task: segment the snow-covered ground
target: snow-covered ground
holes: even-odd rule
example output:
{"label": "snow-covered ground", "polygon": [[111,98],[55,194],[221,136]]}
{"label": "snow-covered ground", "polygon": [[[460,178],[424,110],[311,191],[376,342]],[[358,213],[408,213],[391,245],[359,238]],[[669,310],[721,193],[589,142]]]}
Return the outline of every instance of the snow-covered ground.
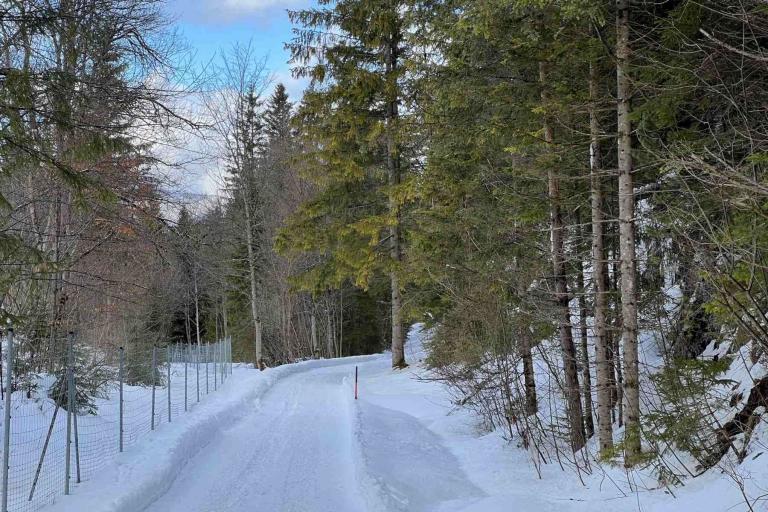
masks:
{"label": "snow-covered ground", "polygon": [[[56,379],[55,373],[31,372],[25,375],[29,380],[17,380],[11,401],[10,444],[8,510],[12,512],[34,512],[51,503],[64,492],[67,437],[67,411],[58,407],[48,394]],[[110,368],[104,363],[106,356],[100,353],[95,360],[109,379],[101,386],[98,394],[91,396],[94,413],[88,414],[85,406],[79,415],[74,415],[70,484],[74,486],[79,479],[87,481],[100,474],[103,467],[113,461],[120,448],[120,388],[117,379],[117,368]],[[161,377],[155,389],[154,424],[158,426],[169,421],[174,422],[187,413],[196,413],[198,407],[214,396],[215,392],[226,377],[223,365],[201,359],[199,364],[179,362],[182,354],[178,351],[171,366],[160,364]],[[127,449],[152,434],[152,386],[131,385],[126,383],[123,387],[123,446]],[[210,356],[215,353],[217,345],[204,345]],[[7,354],[7,346],[3,338],[3,354]]]}
{"label": "snow-covered ground", "polygon": [[[685,487],[674,489],[675,497],[666,490],[636,490],[651,488],[655,482],[641,474],[627,474],[622,468],[593,466],[592,474],[579,476],[554,464],[545,465],[539,480],[526,451],[505,441],[499,433],[480,433],[470,413],[452,408],[448,392],[438,383],[421,380],[426,371],[416,363],[421,357],[419,331],[411,330],[409,346],[410,369],[392,372],[388,354],[300,363],[259,372],[236,366],[234,378],[195,411],[170,424],[162,424],[155,433],[140,441],[101,470],[99,475],[75,487],[73,496],[61,497],[46,511],[148,512],[335,511],[481,512],[534,511],[706,511],[747,510],[737,485],[731,478],[715,472],[687,482]],[[755,485],[768,484],[764,460],[747,461],[742,469],[752,471]],[[355,365],[360,371],[360,399],[352,398]]]}

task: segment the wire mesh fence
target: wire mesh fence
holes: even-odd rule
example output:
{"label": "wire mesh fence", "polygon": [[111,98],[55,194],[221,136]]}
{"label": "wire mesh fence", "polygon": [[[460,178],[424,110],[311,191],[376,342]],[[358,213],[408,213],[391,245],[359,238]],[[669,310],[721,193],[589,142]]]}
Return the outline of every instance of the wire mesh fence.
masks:
{"label": "wire mesh fence", "polygon": [[164,423],[172,422],[218,389],[232,373],[231,339],[224,339],[214,343],[188,344],[110,346],[92,347],[79,346],[74,333],[62,338],[28,340],[8,330],[1,343],[0,394],[4,409],[2,417],[2,502],[0,512],[35,511],[52,502],[56,496],[69,493],[72,486],[91,477],[119,452],[123,451]]}

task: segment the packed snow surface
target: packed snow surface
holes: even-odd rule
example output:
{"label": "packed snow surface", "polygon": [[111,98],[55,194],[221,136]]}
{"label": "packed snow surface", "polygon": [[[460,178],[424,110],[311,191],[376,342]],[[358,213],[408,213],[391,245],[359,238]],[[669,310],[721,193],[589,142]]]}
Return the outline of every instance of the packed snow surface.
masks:
{"label": "packed snow surface", "polygon": [[[592,474],[579,477],[553,463],[545,465],[540,480],[523,449],[503,439],[500,433],[480,433],[470,413],[452,408],[448,394],[440,384],[423,380],[426,371],[417,363],[421,356],[419,331],[413,330],[409,338],[410,369],[392,372],[388,354],[299,363],[259,372],[241,365],[216,397],[174,423],[162,425],[155,433],[120,455],[96,478],[75,487],[73,495],[59,498],[48,512],[204,512],[367,512],[428,512],[667,511],[687,510],[708,511],[745,510],[739,489],[731,479],[715,474],[692,480],[688,486],[675,490],[676,498],[664,490],[637,490],[641,474],[628,474],[616,467],[594,468]],[[355,366],[359,371],[359,400],[353,398]]]}

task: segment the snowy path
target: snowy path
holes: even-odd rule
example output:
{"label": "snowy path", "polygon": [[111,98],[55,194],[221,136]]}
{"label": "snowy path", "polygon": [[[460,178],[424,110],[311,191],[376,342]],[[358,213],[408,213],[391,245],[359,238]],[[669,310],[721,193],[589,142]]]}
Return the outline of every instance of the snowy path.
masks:
{"label": "snowy path", "polygon": [[[442,510],[441,503],[448,504],[451,500],[481,494],[463,475],[457,462],[436,436],[419,423],[413,416],[362,401],[354,402],[350,395],[354,363],[315,369],[282,378],[260,399],[251,404],[252,410],[189,460],[165,494],[147,508],[147,512],[241,512],[259,510],[269,511],[358,512],[369,510]],[[360,366],[367,374],[387,371],[385,358]],[[432,473],[428,479],[423,478],[425,469]]]}

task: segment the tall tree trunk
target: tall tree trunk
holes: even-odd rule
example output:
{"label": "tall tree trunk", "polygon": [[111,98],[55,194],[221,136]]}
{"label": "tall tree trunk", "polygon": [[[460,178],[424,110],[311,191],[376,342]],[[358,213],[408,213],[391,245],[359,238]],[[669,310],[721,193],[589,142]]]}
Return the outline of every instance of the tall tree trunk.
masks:
{"label": "tall tree trunk", "polygon": [[[590,362],[588,345],[587,312],[585,281],[584,278],[584,264],[579,255],[577,280],[577,284],[579,292],[578,302],[579,310],[579,321],[580,349],[582,369],[582,381],[584,405],[583,409],[585,433],[587,438],[591,438],[594,434],[594,429],[592,399],[592,388],[590,370]],[[579,225],[578,231],[580,243],[584,236],[580,216],[577,211],[576,223]]]}
{"label": "tall tree trunk", "polygon": [[[555,170],[550,167],[548,171],[548,191],[550,206],[551,238],[551,249],[556,301],[560,318],[559,325],[559,334],[564,367],[566,404],[572,450],[577,451],[585,445],[585,437],[576,359],[576,354],[573,338],[569,304],[565,263],[564,236],[564,229],[560,201],[560,184]],[[548,104],[546,91],[547,75],[547,65],[542,61],[539,65],[539,76],[542,88],[541,97],[544,107]],[[554,139],[552,127],[545,115],[543,126],[545,142],[552,146]]]}
{"label": "tall tree trunk", "polygon": [[197,275],[197,271],[195,268],[193,271],[194,298],[195,312],[195,317],[196,339],[199,350],[201,347],[200,321],[199,316],[199,298]]}
{"label": "tall tree trunk", "polygon": [[343,325],[344,327],[344,304],[343,297],[344,289],[342,285],[339,290],[339,321],[338,319],[339,332],[338,336],[339,340],[339,357],[343,356],[344,352],[343,348],[344,338]]}
{"label": "tall tree trunk", "polygon": [[[52,107],[59,113],[60,117],[53,125],[53,139],[55,143],[55,157],[62,165],[73,165],[69,151],[74,144],[71,97],[68,93],[76,88],[77,45],[76,41],[78,24],[73,3],[68,1],[61,1],[58,14],[62,21],[58,26],[58,41],[54,43],[57,66],[64,80],[55,90]],[[53,279],[54,283],[51,328],[51,349],[55,349],[56,337],[64,323],[65,307],[67,300],[64,275],[70,250],[68,209],[69,203],[69,192],[60,179],[56,178],[54,184],[56,195],[54,212],[55,222],[55,230],[53,238],[56,271]],[[24,70],[29,69],[30,48],[26,48],[24,58]]]}
{"label": "tall tree trunk", "polygon": [[600,146],[600,130],[596,102],[600,96],[598,71],[594,64],[590,64],[589,81],[590,105],[589,109],[590,125],[590,169],[592,244],[592,258],[594,297],[594,324],[593,331],[595,342],[595,348],[598,434],[599,451],[602,456],[608,456],[613,448],[612,413],[612,369],[610,363],[610,340],[607,334],[607,318],[608,314],[607,295],[607,263],[605,259],[604,234],[603,196],[601,179],[602,165],[602,156]]}
{"label": "tall tree trunk", "polygon": [[390,97],[387,102],[386,113],[386,131],[387,159],[389,194],[389,208],[392,221],[390,228],[390,256],[394,267],[390,272],[391,300],[391,338],[392,368],[403,368],[407,366],[404,353],[404,339],[402,309],[402,299],[398,274],[400,264],[402,257],[400,242],[400,220],[399,203],[396,197],[396,189],[400,183],[400,158],[398,144],[396,140],[396,133],[399,114],[398,109],[397,77],[399,34],[393,34],[386,47],[386,76],[390,90]]}
{"label": "tall tree trunk", "polygon": [[311,342],[312,358],[318,358],[317,334],[316,317],[314,312],[312,311],[310,320],[311,326],[310,324],[311,332]]}
{"label": "tall tree trunk", "polygon": [[221,339],[220,335],[219,314],[218,307],[214,308],[215,331],[215,340],[217,341]]}
{"label": "tall tree trunk", "polygon": [[637,342],[637,308],[635,234],[634,214],[635,210],[632,172],[633,168],[631,135],[629,63],[630,56],[629,31],[630,9],[629,0],[616,0],[617,12],[616,24],[617,36],[616,43],[618,158],[618,181],[621,281],[622,313],[622,336],[624,371],[624,393],[626,402],[625,447],[625,464],[630,465],[637,459],[641,451],[640,428],[638,349]]}
{"label": "tall tree trunk", "polygon": [[334,357],[333,344],[333,340],[334,336],[333,327],[332,316],[329,308],[326,312],[327,318],[327,331],[326,335],[327,351],[329,359]]}
{"label": "tall tree trunk", "polygon": [[185,309],[185,324],[186,342],[191,345],[191,324],[189,312],[189,302],[188,297],[185,300],[184,311]]}
{"label": "tall tree trunk", "polygon": [[[624,423],[623,385],[622,360],[620,346],[621,336],[615,334],[621,332],[623,323],[621,313],[621,306],[618,297],[620,274],[617,269],[618,263],[612,264],[613,274],[610,284],[611,295],[617,298],[613,301],[609,325],[613,325],[612,332],[608,332],[611,349],[611,355],[614,373],[613,376],[613,387],[612,392],[613,406],[615,410],[615,420],[620,428]],[[618,251],[613,249],[611,259],[616,262],[618,258]]]}
{"label": "tall tree trunk", "polygon": [[243,193],[246,228],[246,236],[250,284],[251,306],[251,314],[255,332],[254,348],[255,352],[255,367],[259,369],[263,369],[262,353],[261,324],[260,318],[258,312],[258,284],[256,272],[255,252],[253,246],[253,225],[247,188],[244,188]]}
{"label": "tall tree trunk", "polygon": [[226,297],[222,297],[222,320],[223,334],[226,339],[229,335],[228,326],[228,321],[227,304]]}

